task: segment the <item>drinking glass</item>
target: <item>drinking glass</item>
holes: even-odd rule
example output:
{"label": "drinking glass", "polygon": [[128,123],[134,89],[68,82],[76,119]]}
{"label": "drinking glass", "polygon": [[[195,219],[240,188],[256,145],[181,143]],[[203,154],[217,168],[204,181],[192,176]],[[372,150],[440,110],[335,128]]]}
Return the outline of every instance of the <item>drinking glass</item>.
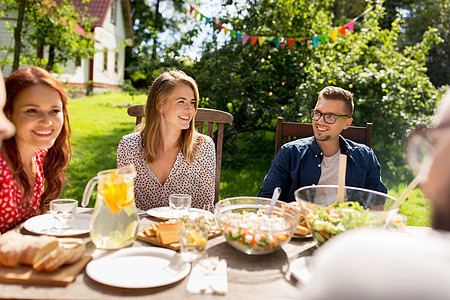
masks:
{"label": "drinking glass", "polygon": [[191,196],[186,194],[171,194],[169,197],[169,205],[171,212],[172,218],[178,219],[184,215],[188,214],[191,203]]}
{"label": "drinking glass", "polygon": [[208,239],[209,233],[209,229],[205,217],[202,215],[194,218],[187,216],[183,216],[180,220],[180,251],[182,258],[186,261],[190,262],[200,260],[204,256],[206,248],[206,244]]}
{"label": "drinking glass", "polygon": [[396,214],[391,220],[390,224],[388,224],[388,227],[397,229],[398,230],[405,230],[407,225],[407,216],[406,216],[402,214]]}
{"label": "drinking glass", "polygon": [[59,231],[73,227],[75,220],[76,212],[78,201],[71,199],[58,199],[50,201],[50,212],[53,218],[53,228],[58,231]]}

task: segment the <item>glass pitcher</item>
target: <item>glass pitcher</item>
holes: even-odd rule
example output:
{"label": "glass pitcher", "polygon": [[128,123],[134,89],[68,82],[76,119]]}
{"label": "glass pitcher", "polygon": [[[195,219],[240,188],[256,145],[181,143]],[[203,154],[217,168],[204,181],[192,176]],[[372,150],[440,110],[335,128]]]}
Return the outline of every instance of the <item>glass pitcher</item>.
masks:
{"label": "glass pitcher", "polygon": [[90,223],[90,233],[91,239],[97,248],[106,249],[116,249],[130,246],[135,241],[138,228],[138,217],[134,199],[134,185],[133,180],[136,174],[133,164],[119,169],[108,170],[100,172],[88,182],[83,194],[82,205],[84,208],[88,205],[90,197],[94,188],[98,180],[97,197]]}

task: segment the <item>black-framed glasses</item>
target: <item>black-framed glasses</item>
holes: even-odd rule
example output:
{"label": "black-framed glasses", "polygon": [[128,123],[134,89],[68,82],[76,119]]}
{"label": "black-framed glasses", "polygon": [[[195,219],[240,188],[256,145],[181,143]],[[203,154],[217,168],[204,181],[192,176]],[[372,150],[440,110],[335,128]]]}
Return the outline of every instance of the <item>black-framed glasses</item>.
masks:
{"label": "black-framed glasses", "polygon": [[311,119],[314,121],[319,121],[322,116],[323,116],[323,120],[328,124],[334,124],[338,118],[349,118],[349,116],[347,115],[342,115],[328,114],[322,113],[313,109],[311,111]]}
{"label": "black-framed glasses", "polygon": [[436,145],[436,141],[433,137],[433,133],[440,130],[450,128],[450,121],[439,124],[439,125],[435,127],[429,127],[421,126],[413,130],[408,134],[407,139],[407,162],[411,169],[418,174],[423,174],[429,171],[432,162],[435,151]]}

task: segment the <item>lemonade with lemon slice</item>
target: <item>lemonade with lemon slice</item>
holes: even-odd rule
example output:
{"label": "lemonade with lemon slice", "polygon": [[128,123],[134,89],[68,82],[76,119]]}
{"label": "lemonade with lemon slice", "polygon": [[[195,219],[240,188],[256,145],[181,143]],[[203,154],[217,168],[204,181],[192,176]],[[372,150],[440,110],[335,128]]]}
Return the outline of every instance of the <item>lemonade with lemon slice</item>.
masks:
{"label": "lemonade with lemon slice", "polygon": [[195,218],[190,218],[188,215],[180,219],[180,251],[182,258],[186,261],[194,261],[198,260],[203,257],[206,249],[206,245],[209,233],[209,229],[208,225],[204,216],[200,216]]}
{"label": "lemonade with lemon slice", "polygon": [[[92,241],[97,248],[106,249],[119,249],[130,245],[135,241],[138,228],[138,217],[134,199],[134,186],[133,181],[136,173],[133,164],[119,169],[110,170],[99,172],[97,177],[92,178],[85,190],[92,191],[94,183],[98,179],[97,197],[90,225],[91,229],[90,233]],[[86,203],[85,198],[82,203]]]}

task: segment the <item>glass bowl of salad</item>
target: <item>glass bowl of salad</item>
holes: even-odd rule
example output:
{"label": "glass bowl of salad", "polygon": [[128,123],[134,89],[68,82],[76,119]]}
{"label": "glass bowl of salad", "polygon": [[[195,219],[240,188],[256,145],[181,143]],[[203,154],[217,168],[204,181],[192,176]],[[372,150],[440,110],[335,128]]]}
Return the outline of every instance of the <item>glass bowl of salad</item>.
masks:
{"label": "glass bowl of salad", "polygon": [[270,215],[268,215],[271,199],[256,197],[234,197],[219,201],[215,206],[215,215],[217,222],[222,234],[230,245],[238,250],[250,255],[259,255],[271,253],[280,249],[284,244],[289,242],[293,235],[299,220],[300,215],[300,211],[291,210],[289,211],[285,209],[286,205],[281,201],[276,201],[273,209]]}
{"label": "glass bowl of salad", "polygon": [[360,227],[385,227],[391,219],[397,212],[399,208],[392,208],[397,199],[386,194],[379,192],[360,188],[344,186],[343,202],[336,203],[338,185],[316,185],[302,187],[295,192],[295,198],[299,203],[306,218],[308,226],[319,246],[338,234],[348,230]]}

